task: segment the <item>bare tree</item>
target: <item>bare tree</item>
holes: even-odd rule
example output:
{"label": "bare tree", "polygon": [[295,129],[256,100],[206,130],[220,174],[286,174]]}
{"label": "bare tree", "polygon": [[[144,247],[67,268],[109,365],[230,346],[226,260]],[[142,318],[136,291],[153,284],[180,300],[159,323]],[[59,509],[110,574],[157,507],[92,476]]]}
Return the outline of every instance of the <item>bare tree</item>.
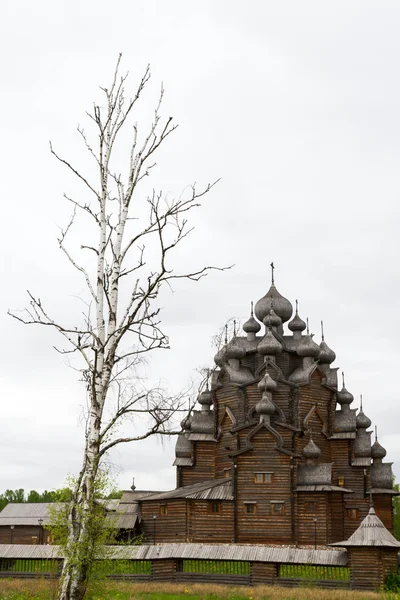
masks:
{"label": "bare tree", "polygon": [[[98,178],[96,183],[82,173],[79,168],[58,154],[50,144],[51,152],[79,181],[91,199],[83,200],[64,195],[73,207],[70,223],[61,231],[58,241],[61,250],[85,281],[88,300],[82,324],[71,326],[56,321],[39,297],[29,292],[30,307],[21,313],[9,313],[25,324],[37,324],[53,328],[59,332],[67,344],[57,350],[64,354],[78,354],[84,366],[80,369],[88,389],[88,410],[82,466],[75,483],[68,513],[68,539],[59,594],[60,600],[80,600],[85,594],[93,547],[90,529],[90,518],[93,507],[95,483],[101,461],[109,450],[118,444],[144,439],[150,435],[171,433],[170,421],[175,412],[183,407],[183,396],[168,396],[160,389],[147,389],[145,385],[133,385],[126,377],[137,365],[141,358],[154,350],[169,348],[169,341],[162,329],[156,301],[163,286],[179,279],[198,281],[214,268],[207,266],[184,273],[176,272],[170,265],[170,253],[189,235],[188,214],[199,205],[199,199],[211,190],[214,182],[199,190],[192,184],[179,198],[169,199],[154,191],[146,197],[147,215],[140,205],[139,186],[155,166],[154,155],[163,143],[177,129],[172,118],[163,119],[160,112],[164,93],[163,87],[152,120],[145,132],[130,120],[150,78],[151,71],[147,68],[133,97],[128,100],[125,96],[125,76],[120,76],[120,55],[110,88],[101,88],[106,101],[103,106],[95,105],[88,115],[97,132],[96,142],[92,144],[84,130],[78,126],[78,131],[95,165]],[[82,242],[79,248],[93,258],[92,269],[85,258],[78,258],[67,243],[78,215],[89,217],[97,239]],[[117,426],[126,416],[145,417],[145,430],[123,437],[119,436]],[[130,136],[127,172],[123,176],[115,165],[122,130]],[[109,407],[112,387],[117,385],[117,391]],[[146,257],[150,246],[152,251],[149,264]]]}

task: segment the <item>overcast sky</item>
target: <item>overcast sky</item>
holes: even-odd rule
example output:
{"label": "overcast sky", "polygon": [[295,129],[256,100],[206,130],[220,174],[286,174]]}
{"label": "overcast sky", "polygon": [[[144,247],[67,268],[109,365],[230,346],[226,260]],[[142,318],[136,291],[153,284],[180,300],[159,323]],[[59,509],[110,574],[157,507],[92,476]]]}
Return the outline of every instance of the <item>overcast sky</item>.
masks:
{"label": "overcast sky", "polygon": [[[1,335],[0,492],[7,488],[46,489],[62,486],[67,474],[79,470],[83,431],[78,417],[86,396],[76,374],[54,350],[55,337],[48,331],[21,325],[6,315],[7,308],[24,308],[27,288],[39,295],[59,315],[66,319],[82,286],[57,248],[57,227],[65,224],[69,214],[61,195],[71,187],[70,176],[50,157],[48,139],[64,154],[80,161],[82,151],[76,125],[85,123],[85,110],[101,98],[98,85],[108,85],[119,51],[133,88],[148,62],[153,67],[147,102],[153,106],[161,80],[166,88],[165,116],[173,115],[181,125],[160,156],[152,185],[175,195],[189,183],[222,179],[194,217],[195,230],[178,261],[189,266],[200,257],[204,264],[236,264],[230,272],[215,273],[198,284],[186,283],[163,297],[163,325],[170,337],[171,351],[155,357],[151,372],[176,391],[184,387],[200,367],[212,363],[211,338],[228,317],[247,318],[251,299],[257,301],[269,288],[269,262],[275,260],[277,288],[292,301],[299,297],[301,317],[309,316],[311,329],[320,341],[319,322],[324,319],[326,340],[338,355],[335,365],[346,371],[346,384],[357,400],[362,392],[365,412],[379,428],[379,436],[400,478],[399,315],[400,75],[400,5],[394,1],[338,0],[332,1],[208,0],[113,0],[3,0],[0,27],[1,73],[1,109],[2,233],[1,237],[2,291],[0,301]],[[174,442],[152,442],[125,447],[112,455],[119,487],[128,488],[134,475],[138,489],[166,489],[175,487]]]}

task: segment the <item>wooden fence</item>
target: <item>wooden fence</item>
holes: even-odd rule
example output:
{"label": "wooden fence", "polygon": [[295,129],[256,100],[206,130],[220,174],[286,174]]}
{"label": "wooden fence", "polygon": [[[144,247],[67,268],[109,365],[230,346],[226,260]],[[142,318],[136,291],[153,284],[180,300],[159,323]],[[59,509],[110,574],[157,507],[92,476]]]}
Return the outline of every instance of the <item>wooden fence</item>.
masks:
{"label": "wooden fence", "polygon": [[[233,585],[253,585],[262,583],[282,585],[288,587],[311,584],[328,588],[338,588],[351,587],[351,575],[350,568],[333,566],[282,564],[245,561],[187,559],[152,560],[112,559],[98,562],[95,568],[98,577],[105,577],[110,579],[139,580],[164,580],[180,582],[217,583]],[[51,578],[59,576],[62,565],[62,559],[0,559],[0,577],[28,578],[41,577]],[[267,571],[262,575],[266,566]]]}

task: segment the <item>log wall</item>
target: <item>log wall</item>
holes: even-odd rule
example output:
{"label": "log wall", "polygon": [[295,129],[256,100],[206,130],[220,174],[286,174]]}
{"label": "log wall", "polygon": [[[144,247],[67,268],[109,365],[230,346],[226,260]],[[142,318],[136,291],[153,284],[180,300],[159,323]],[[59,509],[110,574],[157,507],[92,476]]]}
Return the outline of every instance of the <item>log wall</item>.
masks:
{"label": "log wall", "polygon": [[[328,539],[331,526],[329,516],[329,507],[330,499],[328,494],[323,492],[317,493],[303,493],[298,493],[297,503],[298,509],[296,523],[297,540],[299,545],[325,545],[327,537]],[[314,511],[308,513],[308,509],[312,503],[316,507]],[[316,517],[316,522],[313,521]]]}
{"label": "log wall", "polygon": [[189,541],[201,543],[216,543],[233,542],[234,536],[234,528],[233,501],[223,501],[219,503],[220,513],[211,513],[212,502],[204,500],[188,500],[188,533]]}
{"label": "log wall", "polygon": [[42,529],[38,526],[30,526],[16,525],[12,531],[10,526],[0,526],[0,544],[25,544],[29,545],[46,544],[50,543],[50,534],[46,529]]}
{"label": "log wall", "polygon": [[215,472],[216,442],[210,441],[193,441],[193,451],[194,463],[192,467],[181,467],[181,476],[182,486],[190,485],[214,478]]}
{"label": "log wall", "polygon": [[[142,502],[142,514],[141,529],[145,539],[145,542],[150,544],[157,543],[187,542],[187,524],[186,501],[183,499],[171,499],[164,501]],[[165,506],[167,514],[162,514]]]}
{"label": "log wall", "polygon": [[[262,429],[251,438],[251,443],[255,448],[237,457],[237,521],[238,533],[237,542],[252,543],[290,543],[292,536],[292,528],[291,509],[292,497],[290,485],[290,457],[275,450],[276,439],[268,430]],[[255,472],[272,472],[272,483],[255,483],[254,476]],[[281,513],[274,513],[272,501],[283,502],[283,509]],[[256,502],[256,508],[254,513],[246,513],[246,503]],[[241,436],[245,436],[246,432],[241,432]],[[240,444],[245,444],[243,439]]]}

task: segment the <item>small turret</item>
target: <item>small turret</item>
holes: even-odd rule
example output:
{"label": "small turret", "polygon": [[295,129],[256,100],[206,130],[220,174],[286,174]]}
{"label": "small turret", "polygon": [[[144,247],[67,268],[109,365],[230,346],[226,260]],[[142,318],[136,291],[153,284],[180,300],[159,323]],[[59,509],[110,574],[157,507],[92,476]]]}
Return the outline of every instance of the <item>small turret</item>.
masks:
{"label": "small turret", "polygon": [[264,376],[260,381],[258,384],[258,388],[263,391],[265,390],[269,392],[274,392],[277,388],[277,384],[271,377],[267,371]]}
{"label": "small turret", "polygon": [[209,413],[212,405],[212,396],[211,392],[208,387],[208,383],[207,385],[207,389],[202,392],[198,395],[197,401],[200,405],[201,407],[201,411]]}
{"label": "small turret", "polygon": [[257,347],[258,352],[262,355],[266,357],[274,357],[282,352],[282,344],[275,337],[269,328],[267,332],[259,343]]}
{"label": "small turret", "polygon": [[354,396],[346,389],[345,385],[344,372],[342,372],[342,389],[338,392],[337,393],[337,402],[339,403],[341,407],[341,411],[344,413],[348,413],[350,409],[349,408],[350,404],[354,401]]}
{"label": "small turret", "polygon": [[[356,459],[353,464],[359,464],[365,466],[370,465],[371,449],[371,443],[370,438],[371,432],[366,431],[371,424],[371,420],[363,413],[363,400],[361,394],[360,399],[360,410],[356,418],[356,436],[353,447],[354,455]],[[365,464],[356,460],[361,458],[368,459]]]}
{"label": "small turret", "polygon": [[319,347],[313,340],[313,334],[306,334],[303,338],[296,351],[299,356],[303,358],[310,358],[317,359],[319,355]]}
{"label": "small turret", "polygon": [[375,441],[371,449],[371,455],[374,461],[374,464],[381,464],[387,453],[385,448],[378,442],[377,430],[377,426],[375,426]]}
{"label": "small turret", "polygon": [[243,330],[247,335],[247,339],[248,341],[252,341],[255,339],[256,335],[260,330],[261,326],[258,321],[254,318],[253,303],[252,301],[251,303],[251,315],[249,319],[245,322],[243,326]]}
{"label": "small turret", "polygon": [[314,442],[310,433],[310,439],[307,445],[303,448],[303,453],[302,451],[303,457],[307,459],[307,463],[314,464],[317,462],[321,454],[321,450],[320,449]]}
{"label": "small turret", "polygon": [[232,339],[227,346],[225,355],[229,362],[232,367],[237,370],[240,368],[240,360],[243,359],[246,354],[246,351],[244,347],[240,345],[236,336],[236,321],[234,321],[234,333]]}
{"label": "small turret", "polygon": [[322,339],[318,349],[320,349],[318,359],[321,364],[327,364],[329,365],[335,361],[336,355],[334,351],[327,345],[324,338],[324,334],[323,321],[321,321],[321,335]]}
{"label": "small turret", "polygon": [[371,488],[378,489],[392,490],[392,482],[393,478],[392,467],[392,463],[383,463],[383,459],[386,455],[386,449],[378,442],[377,427],[375,427],[375,441],[371,449],[371,455],[373,459],[373,463],[371,467]]}
{"label": "small turret", "polygon": [[300,340],[302,337],[302,333],[306,328],[306,324],[300,317],[298,313],[298,301],[297,298],[295,302],[296,306],[296,310],[294,318],[289,322],[288,326],[289,330],[293,332],[293,338],[296,340]]}
{"label": "small turret", "polygon": [[256,404],[255,409],[257,413],[260,417],[260,422],[265,421],[269,424],[270,422],[270,417],[275,411],[275,407],[271,400],[270,395],[266,390],[262,396],[261,400]]}

